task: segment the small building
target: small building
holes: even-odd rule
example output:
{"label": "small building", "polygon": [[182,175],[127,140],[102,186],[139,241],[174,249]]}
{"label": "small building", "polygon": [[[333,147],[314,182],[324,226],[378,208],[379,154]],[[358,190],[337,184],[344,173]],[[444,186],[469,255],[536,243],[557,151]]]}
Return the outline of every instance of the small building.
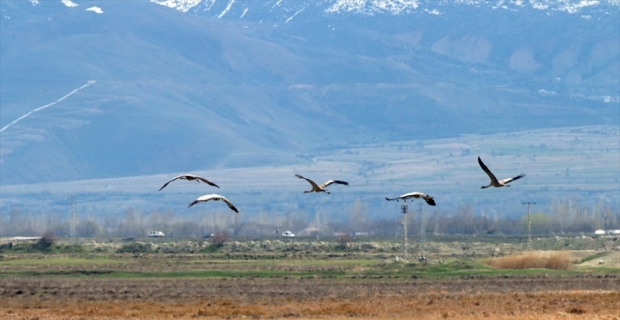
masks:
{"label": "small building", "polygon": [[151,232],[150,231],[148,235],[149,237],[153,237],[160,238],[165,236],[165,234],[161,231],[152,231]]}

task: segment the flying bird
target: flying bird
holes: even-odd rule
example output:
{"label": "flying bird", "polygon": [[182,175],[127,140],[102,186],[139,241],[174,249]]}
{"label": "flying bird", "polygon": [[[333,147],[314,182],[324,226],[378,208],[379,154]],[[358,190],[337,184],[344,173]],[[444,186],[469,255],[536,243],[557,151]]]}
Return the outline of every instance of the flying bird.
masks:
{"label": "flying bird", "polygon": [[204,195],[198,198],[188,205],[188,208],[200,202],[206,202],[211,200],[218,201],[222,201],[226,203],[230,209],[236,212],[236,213],[240,213],[237,209],[229,200],[222,196],[217,194],[207,194],[209,195]]}
{"label": "flying bird", "polygon": [[509,187],[511,186],[506,184],[526,176],[526,174],[522,173],[519,175],[514,177],[501,180],[497,180],[497,179],[494,175],[481,160],[479,156],[478,158],[478,162],[480,166],[487,174],[490,177],[491,181],[489,185],[480,187],[483,189],[486,188],[493,186],[494,187]]}
{"label": "flying bird", "polygon": [[433,197],[421,192],[410,192],[412,193],[407,193],[400,196],[396,198],[392,198],[392,199],[386,197],[385,199],[389,201],[397,200],[406,200],[412,198],[420,198],[424,199],[427,204],[433,206],[437,205],[436,204]]}
{"label": "flying bird", "polygon": [[169,183],[178,179],[184,180],[191,181],[203,182],[209,185],[219,188],[219,186],[214,183],[211,182],[206,179],[196,175],[190,174],[183,174],[185,175],[180,175],[172,179],[164,184],[159,190],[160,191],[168,185]]}
{"label": "flying bird", "polygon": [[309,182],[312,187],[312,189],[307,191],[304,191],[304,193],[317,192],[325,192],[330,195],[330,192],[325,189],[328,186],[334,183],[338,184],[349,185],[348,182],[343,181],[339,180],[329,180],[324,183],[320,185],[318,185],[312,180],[304,177],[298,174],[295,174],[295,176],[301,179],[303,179]]}

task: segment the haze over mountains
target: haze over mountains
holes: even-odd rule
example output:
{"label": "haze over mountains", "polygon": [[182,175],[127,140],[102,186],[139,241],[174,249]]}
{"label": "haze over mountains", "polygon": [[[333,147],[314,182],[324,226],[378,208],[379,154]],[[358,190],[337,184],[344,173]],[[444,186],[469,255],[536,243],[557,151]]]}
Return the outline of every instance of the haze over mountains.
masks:
{"label": "haze over mountains", "polygon": [[[0,1],[0,114],[0,172],[2,185],[126,177],[231,168],[307,165],[312,158],[363,145],[457,137],[466,134],[489,134],[580,126],[618,126],[620,117],[620,4],[616,1],[402,1],[180,1],[19,1]],[[11,124],[15,120],[36,109],[56,101],[88,83],[67,98]]]}

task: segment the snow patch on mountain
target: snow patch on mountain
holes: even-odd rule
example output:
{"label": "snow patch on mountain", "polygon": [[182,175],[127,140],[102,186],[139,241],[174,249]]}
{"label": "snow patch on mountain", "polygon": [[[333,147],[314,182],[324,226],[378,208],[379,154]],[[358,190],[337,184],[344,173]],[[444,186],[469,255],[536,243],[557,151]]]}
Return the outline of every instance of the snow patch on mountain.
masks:
{"label": "snow patch on mountain", "polygon": [[293,18],[306,9],[307,6],[303,8],[294,13],[292,16],[285,20],[285,23],[287,23],[293,19]]}
{"label": "snow patch on mountain", "polygon": [[86,11],[90,11],[94,12],[98,14],[102,14],[103,12],[103,11],[100,7],[94,6],[93,7],[87,8]]}
{"label": "snow patch on mountain", "polygon": [[565,10],[570,13],[575,13],[579,12],[580,9],[585,7],[597,5],[600,4],[598,3],[600,2],[595,0],[591,1],[584,0],[580,2],[575,4],[569,4],[562,9]]}
{"label": "snow patch on mountain", "polygon": [[337,0],[334,4],[325,10],[326,13],[341,13],[350,12],[371,15],[378,12],[387,12],[393,14],[407,13],[418,8],[419,4],[418,0],[387,0],[383,1],[377,0],[372,1],[362,0]]}
{"label": "snow patch on mountain", "polygon": [[[203,2],[203,0],[149,0],[152,2],[172,8],[176,9],[180,11],[185,12]],[[216,0],[211,0],[209,1],[213,4]]]}
{"label": "snow patch on mountain", "polygon": [[[193,8],[200,12],[208,12],[212,10],[219,10],[215,13],[220,19],[233,10],[233,6],[240,6],[244,9],[235,12],[243,11],[242,18],[250,7],[254,7],[260,11],[268,5],[272,10],[280,10],[288,12],[285,16],[285,20],[295,17],[290,15],[290,11],[297,11],[301,8],[312,6],[317,8],[326,14],[350,14],[373,15],[385,13],[395,15],[406,14],[416,12],[424,12],[435,15],[441,14],[444,7],[466,5],[479,7],[486,6],[491,8],[515,11],[527,8],[546,11],[556,11],[574,14],[589,8],[620,7],[620,0],[324,0],[320,1],[316,0],[298,0],[292,1],[276,0],[150,0],[149,1],[185,12]],[[222,11],[223,3],[226,3],[226,8]]]}
{"label": "snow patch on mountain", "polygon": [[225,14],[229,12],[231,8],[235,1],[236,0],[229,0],[229,1],[225,9],[220,14],[218,17],[218,19],[221,19]]}
{"label": "snow patch on mountain", "polygon": [[62,2],[65,6],[70,7],[77,7],[78,5],[78,4],[70,0],[62,0]]}

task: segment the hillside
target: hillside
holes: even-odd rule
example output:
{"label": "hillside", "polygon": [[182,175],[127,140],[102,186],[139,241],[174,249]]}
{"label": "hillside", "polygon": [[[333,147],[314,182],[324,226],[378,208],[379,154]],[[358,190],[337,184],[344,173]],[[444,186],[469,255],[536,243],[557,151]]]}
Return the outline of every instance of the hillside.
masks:
{"label": "hillside", "polygon": [[[413,1],[403,7],[376,6],[380,1],[357,8],[343,1],[165,1],[166,6],[146,1],[19,1],[0,1],[2,15],[0,33],[0,127],[0,171],[2,188],[8,185],[172,174],[178,172],[304,166],[306,159],[342,150],[410,140],[423,141],[472,134],[490,134],[580,126],[618,125],[620,118],[620,36],[619,7],[616,2],[535,1],[523,6],[510,0],[500,7],[484,0],[470,3]],[[18,122],[10,123],[46,105]]]}
{"label": "hillside", "polygon": [[[292,214],[300,220],[345,221],[358,201],[368,209],[361,210],[371,218],[397,219],[401,203],[385,201],[384,197],[394,197],[407,192],[421,191],[435,197],[437,207],[423,206],[428,214],[453,214],[470,206],[474,215],[522,216],[524,212],[523,201],[536,201],[535,212],[550,213],[554,202],[572,199],[574,207],[586,213],[609,206],[616,214],[620,206],[619,128],[614,126],[525,131],[491,135],[466,135],[455,138],[428,140],[409,140],[390,143],[356,146],[315,154],[297,154],[298,164],[215,169],[193,171],[220,185],[221,189],[186,181],[175,181],[161,191],[156,191],[168,180],[184,171],[162,174],[103,179],[86,179],[67,182],[3,185],[0,211],[6,216],[13,207],[25,213],[42,214],[53,212],[63,215],[70,213],[69,198],[75,195],[75,210],[83,217],[102,214],[123,216],[128,209],[144,212],[170,212],[179,217],[202,220],[215,216],[221,219],[232,219],[231,212],[223,203],[209,203],[187,209],[189,203],[202,194],[218,193],[226,196],[240,210],[242,219],[250,219],[267,214],[270,220],[281,219]],[[481,190],[480,186],[488,184],[488,178],[477,164],[476,157],[481,157],[500,180],[524,172],[526,177],[512,183],[512,187]],[[320,182],[332,179],[348,180],[350,186],[334,185],[329,187],[331,194],[303,194],[309,187],[308,183],[293,176],[297,173]],[[417,205],[411,204],[411,210],[418,210]]]}

